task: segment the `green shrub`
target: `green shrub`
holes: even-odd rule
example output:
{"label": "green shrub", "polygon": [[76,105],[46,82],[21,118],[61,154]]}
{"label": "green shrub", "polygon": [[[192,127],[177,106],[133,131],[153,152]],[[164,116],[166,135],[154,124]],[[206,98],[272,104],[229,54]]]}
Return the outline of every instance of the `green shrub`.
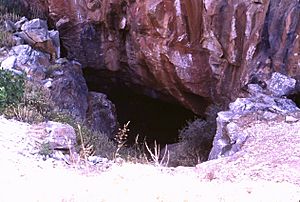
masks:
{"label": "green shrub", "polygon": [[4,111],[2,110],[9,106],[16,105],[22,101],[24,93],[25,83],[25,76],[23,73],[22,75],[18,75],[9,70],[6,70],[0,69],[0,111]]}
{"label": "green shrub", "polygon": [[168,146],[170,154],[169,165],[172,166],[194,166],[201,162],[206,161],[210,151],[212,144],[213,139],[215,132],[215,127],[214,123],[211,123],[201,119],[196,119],[196,120],[188,122],[186,126],[179,132],[179,143]]}

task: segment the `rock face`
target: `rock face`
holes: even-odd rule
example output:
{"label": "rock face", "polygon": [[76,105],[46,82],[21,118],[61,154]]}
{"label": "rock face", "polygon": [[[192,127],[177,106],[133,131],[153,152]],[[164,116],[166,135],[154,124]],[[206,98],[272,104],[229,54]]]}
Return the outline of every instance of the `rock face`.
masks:
{"label": "rock face", "polygon": [[112,71],[130,85],[137,85],[146,90],[152,89],[174,98],[188,108],[199,114],[202,113],[207,103],[214,102],[228,103],[237,97],[240,92],[241,87],[249,83],[262,83],[269,78],[274,71],[299,79],[299,38],[300,28],[298,20],[300,9],[298,0],[270,0],[258,1],[248,0],[244,1],[210,0],[134,0],[50,0],[46,3],[40,0],[41,10],[49,10],[49,14],[60,32],[63,45],[67,52],[69,58],[76,58],[85,66],[91,68]]}
{"label": "rock face", "polygon": [[[56,59],[59,55],[60,48],[57,31],[48,31],[47,25],[45,21],[37,19],[29,21],[25,18],[15,23],[11,23],[17,36],[22,38],[20,45],[14,46],[9,49],[5,48],[0,48],[0,68],[7,69],[19,74],[25,72],[29,80],[32,81],[38,90],[35,94],[45,93],[45,99],[60,111],[68,112],[78,121],[87,123],[93,130],[97,130],[106,133],[108,137],[113,137],[118,128],[118,124],[114,106],[104,94],[93,93],[89,92],[82,71],[82,65],[76,61],[63,58]],[[53,48],[49,49],[49,43]],[[47,51],[43,52],[44,48]]]}
{"label": "rock face", "polygon": [[117,132],[118,126],[116,111],[114,104],[109,100],[105,94],[101,93],[93,92],[89,92],[88,97],[88,107],[89,105],[87,112],[87,121],[92,128],[98,131],[104,132],[106,134],[112,139]]}
{"label": "rock face", "polygon": [[296,106],[294,102],[286,98],[279,96],[284,96],[290,91],[294,89],[296,81],[281,74],[277,73],[273,73],[271,79],[267,81],[268,85],[266,89],[262,89],[258,84],[249,84],[248,87],[249,96],[244,98],[238,98],[235,102],[230,103],[228,111],[223,111],[218,113],[217,122],[217,131],[213,142],[213,146],[209,156],[209,160],[216,159],[223,156],[228,156],[240,151],[247,140],[248,136],[243,132],[246,127],[248,127],[249,123],[254,123],[257,121],[265,121],[269,122],[282,119],[287,122],[295,122],[299,120],[300,109]]}

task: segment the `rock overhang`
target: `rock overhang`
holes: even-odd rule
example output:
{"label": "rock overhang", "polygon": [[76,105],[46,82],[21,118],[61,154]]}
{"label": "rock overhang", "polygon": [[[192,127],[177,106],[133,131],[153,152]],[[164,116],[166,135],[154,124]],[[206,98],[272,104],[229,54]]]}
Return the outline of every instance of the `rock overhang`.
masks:
{"label": "rock overhang", "polygon": [[194,112],[198,114],[203,114],[203,110],[199,108],[199,100],[205,100],[209,103],[216,103],[227,104],[240,95],[242,87],[250,83],[254,74],[261,83],[270,78],[272,72],[276,71],[296,78],[299,74],[298,61],[299,44],[297,40],[300,32],[297,17],[299,13],[298,1],[242,1],[228,2],[224,0],[214,1],[177,0],[173,2],[164,0],[128,1],[121,0],[105,1],[73,1],[50,0],[47,5],[52,19],[56,23],[61,35],[61,41],[69,57],[78,59],[83,65],[97,69],[106,69],[110,71],[125,72],[127,76],[124,81],[150,89],[163,92]]}

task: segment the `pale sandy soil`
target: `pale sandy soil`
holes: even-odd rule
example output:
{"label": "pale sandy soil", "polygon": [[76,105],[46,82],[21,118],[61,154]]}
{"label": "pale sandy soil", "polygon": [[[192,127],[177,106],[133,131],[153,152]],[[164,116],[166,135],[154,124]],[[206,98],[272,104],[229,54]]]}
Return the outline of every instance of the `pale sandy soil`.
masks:
{"label": "pale sandy soil", "polygon": [[[209,162],[199,165],[195,168],[159,168],[149,165],[124,163],[123,165],[113,165],[107,172],[91,172],[87,175],[83,175],[81,170],[65,166],[63,162],[44,161],[37,155],[34,140],[29,134],[30,126],[26,124],[0,118],[0,163],[1,167],[0,178],[0,201],[106,201],[171,201],[231,201],[293,201],[298,202],[300,198],[300,190],[299,186],[300,176],[299,170],[300,142],[299,132],[300,123],[290,124],[275,128],[276,124],[266,125],[255,124],[247,130],[253,135],[261,134],[261,139],[253,139],[244,145],[245,151],[236,154],[232,157]],[[274,141],[263,141],[270,135]],[[264,142],[264,146],[254,146]],[[255,149],[262,152],[254,152]]]}

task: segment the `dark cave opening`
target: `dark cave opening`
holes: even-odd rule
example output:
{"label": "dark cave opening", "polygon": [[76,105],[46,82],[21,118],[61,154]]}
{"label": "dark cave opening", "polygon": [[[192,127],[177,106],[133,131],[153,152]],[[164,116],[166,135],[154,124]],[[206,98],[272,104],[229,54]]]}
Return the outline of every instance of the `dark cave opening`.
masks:
{"label": "dark cave opening", "polygon": [[187,121],[194,119],[196,115],[175,102],[165,101],[153,98],[142,93],[134,90],[126,85],[115,77],[102,76],[105,74],[98,71],[87,69],[84,70],[84,75],[88,85],[89,90],[98,92],[105,93],[108,97],[115,105],[117,112],[118,120],[121,127],[129,121],[130,121],[129,128],[130,130],[128,140],[129,145],[134,143],[136,136],[139,135],[139,140],[141,141],[145,140],[151,144],[155,139],[157,143],[163,146],[166,144],[170,144],[178,142],[178,136],[179,130],[183,128],[187,123]]}
{"label": "dark cave opening", "polygon": [[295,94],[291,94],[286,97],[290,99],[298,106],[296,107],[300,108],[300,93],[293,93]]}

